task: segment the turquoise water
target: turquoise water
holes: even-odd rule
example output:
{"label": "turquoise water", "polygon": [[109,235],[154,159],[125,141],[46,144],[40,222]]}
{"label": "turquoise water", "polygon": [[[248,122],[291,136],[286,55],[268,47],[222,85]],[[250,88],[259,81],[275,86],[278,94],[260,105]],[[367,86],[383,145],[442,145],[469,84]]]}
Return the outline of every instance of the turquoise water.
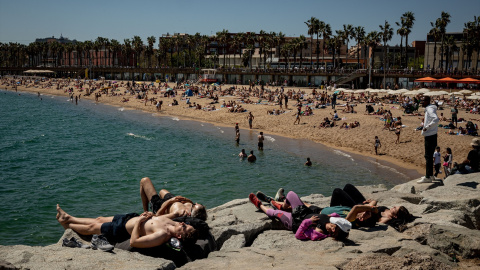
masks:
{"label": "turquoise water", "polygon": [[[69,214],[82,217],[108,216],[120,213],[143,211],[139,194],[139,179],[149,175],[157,189],[164,188],[177,195],[182,195],[212,208],[233,199],[246,198],[250,192],[260,190],[273,195],[279,187],[295,191],[302,196],[314,193],[330,194],[333,188],[349,183],[360,185],[381,183],[390,187],[410,179],[415,172],[407,171],[370,159],[338,151],[304,140],[294,140],[266,134],[265,150],[261,152],[255,151],[258,162],[251,164],[236,157],[243,147],[248,151],[256,148],[257,131],[241,130],[241,141],[239,147],[234,143],[234,127],[219,127],[209,124],[190,121],[181,121],[174,117],[162,117],[158,115],[99,104],[83,100],[77,105],[68,101],[66,97],[38,95],[0,90],[0,245],[24,244],[29,245],[45,245],[57,242],[64,230],[55,219],[55,206],[58,202]],[[302,166],[308,155],[315,165],[311,167]]]}

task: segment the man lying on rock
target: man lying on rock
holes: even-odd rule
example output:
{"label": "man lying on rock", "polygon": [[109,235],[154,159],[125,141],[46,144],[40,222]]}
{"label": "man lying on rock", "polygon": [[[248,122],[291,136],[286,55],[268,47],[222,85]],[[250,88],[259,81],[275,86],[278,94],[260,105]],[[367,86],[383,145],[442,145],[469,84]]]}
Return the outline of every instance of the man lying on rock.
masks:
{"label": "man lying on rock", "polygon": [[345,219],[340,217],[335,213],[331,215],[319,214],[311,214],[303,215],[301,210],[305,209],[305,205],[298,196],[298,195],[291,191],[286,196],[285,204],[288,204],[294,210],[292,213],[280,210],[275,210],[271,208],[264,206],[253,192],[249,196],[250,201],[260,210],[264,212],[267,216],[277,218],[282,222],[286,229],[295,232],[295,238],[302,240],[321,240],[330,236],[337,240],[344,240],[348,237],[352,224]]}
{"label": "man lying on rock", "polygon": [[147,248],[159,246],[167,242],[173,237],[184,240],[190,240],[195,241],[198,231],[193,227],[182,222],[176,222],[164,216],[155,216],[150,212],[143,213],[140,215],[133,213],[122,215],[116,215],[112,217],[84,218],[80,218],[69,215],[57,204],[57,213],[56,217],[58,221],[65,229],[69,228],[82,235],[88,235],[101,234],[107,238],[110,243],[120,243],[130,238],[130,247]]}
{"label": "man lying on rock", "polygon": [[150,178],[146,177],[141,179],[140,184],[140,192],[143,208],[146,213],[149,209],[149,205],[154,215],[159,216],[163,215],[164,216],[171,219],[178,217],[188,216],[200,219],[201,220],[206,221],[207,217],[206,209],[202,204],[194,203],[191,200],[181,196],[175,196],[167,190],[163,189],[157,194],[156,190]]}

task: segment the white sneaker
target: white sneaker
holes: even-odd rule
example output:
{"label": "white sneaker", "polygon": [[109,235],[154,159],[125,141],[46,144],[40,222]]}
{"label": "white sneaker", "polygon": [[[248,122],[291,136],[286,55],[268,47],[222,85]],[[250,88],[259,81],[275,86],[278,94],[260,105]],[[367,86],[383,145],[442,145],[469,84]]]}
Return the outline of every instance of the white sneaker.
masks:
{"label": "white sneaker", "polygon": [[419,183],[432,183],[432,177],[424,177],[426,176],[422,177],[419,181],[416,182]]}

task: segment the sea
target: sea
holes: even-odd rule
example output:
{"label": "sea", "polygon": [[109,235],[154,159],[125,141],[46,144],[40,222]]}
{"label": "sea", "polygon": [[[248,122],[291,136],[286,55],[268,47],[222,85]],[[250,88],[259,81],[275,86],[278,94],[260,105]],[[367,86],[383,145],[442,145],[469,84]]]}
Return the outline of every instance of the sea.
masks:
{"label": "sea", "polygon": [[[281,186],[287,191],[293,190],[302,196],[318,193],[329,196],[334,188],[350,183],[357,185],[374,185],[383,184],[389,188],[419,176],[416,171],[404,169],[386,162],[330,148],[308,140],[296,140],[266,133],[264,151],[257,151],[257,138],[259,130],[241,129],[240,145],[236,145],[234,126],[228,127],[201,122],[182,120],[175,117],[107,105],[81,99],[77,105],[66,97],[0,90],[0,245],[27,245],[42,246],[55,243],[62,237],[63,229],[55,219],[57,202],[69,214],[80,217],[110,216],[121,213],[143,212],[139,189],[140,178],[151,177],[156,190],[166,189],[175,195],[181,195],[203,204],[208,208],[216,207],[234,199],[246,199],[251,192],[262,191],[272,197]],[[240,149],[253,150],[258,159],[254,164],[238,157]],[[307,157],[311,158],[314,166],[308,167],[304,166]]]}

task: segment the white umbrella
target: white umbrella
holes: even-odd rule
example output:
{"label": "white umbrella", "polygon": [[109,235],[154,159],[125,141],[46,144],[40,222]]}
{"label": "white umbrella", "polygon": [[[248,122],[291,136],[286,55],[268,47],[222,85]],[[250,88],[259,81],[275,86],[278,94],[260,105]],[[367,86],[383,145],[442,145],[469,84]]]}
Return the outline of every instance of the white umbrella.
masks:
{"label": "white umbrella", "polygon": [[368,92],[369,92],[375,89],[370,88],[367,88],[367,89],[364,90]]}
{"label": "white umbrella", "polygon": [[403,89],[399,89],[398,91],[407,92],[410,90],[404,88]]}
{"label": "white umbrella", "polygon": [[480,96],[480,92],[477,92],[473,94],[471,95],[475,95]]}
{"label": "white umbrella", "polygon": [[480,98],[480,96],[478,95],[474,95],[476,96],[470,96],[466,97],[466,99],[477,100],[479,100]]}
{"label": "white umbrella", "polygon": [[425,93],[422,95],[427,96],[436,96],[449,94],[447,92],[443,91],[433,91],[431,92]]}
{"label": "white umbrella", "polygon": [[354,93],[358,94],[359,93],[363,93],[367,91],[363,89],[357,89],[359,90],[355,90]]}
{"label": "white umbrella", "polygon": [[341,91],[345,92],[343,93],[353,93],[354,91],[355,90],[345,89]]}
{"label": "white umbrella", "polygon": [[426,93],[430,91],[431,90],[424,88],[422,88],[416,91],[419,93]]}
{"label": "white umbrella", "polygon": [[400,93],[394,90],[390,90],[388,91],[387,92],[387,93],[393,95],[400,94]]}
{"label": "white umbrella", "polygon": [[419,92],[414,90],[415,91],[410,91],[403,94],[405,95],[416,95],[421,94]]}
{"label": "white umbrella", "polygon": [[469,94],[473,92],[469,90],[462,90],[458,92],[464,94]]}

